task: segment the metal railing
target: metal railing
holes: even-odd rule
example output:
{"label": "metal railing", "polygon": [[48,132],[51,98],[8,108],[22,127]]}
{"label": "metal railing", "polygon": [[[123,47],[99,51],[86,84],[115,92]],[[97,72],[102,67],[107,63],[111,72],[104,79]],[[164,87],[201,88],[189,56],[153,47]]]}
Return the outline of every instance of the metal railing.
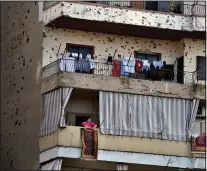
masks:
{"label": "metal railing", "polygon": [[161,81],[174,82],[182,84],[196,84],[197,80],[196,76],[197,76],[196,72],[192,72],[180,71],[171,69],[167,69],[161,68],[162,69],[157,69],[153,67],[146,69],[141,69],[136,66],[124,65],[122,65],[118,62],[117,64],[113,63],[106,63],[93,61],[89,62],[87,60],[87,62],[79,60],[67,59],[60,59],[56,61],[52,63],[51,63],[43,68],[43,72],[47,72],[53,73],[52,68],[57,71],[69,72],[73,72],[86,74],[103,75],[116,77],[120,77],[126,79],[130,78],[135,79],[139,79],[155,81]]}
{"label": "metal railing", "polygon": [[[101,4],[105,5],[110,6],[125,8],[137,9],[144,10],[148,10],[153,11],[170,13],[187,15],[200,16],[205,16],[205,13],[206,9],[205,5],[195,4],[189,5],[191,4],[184,4],[184,2],[180,1],[78,1],[81,2],[90,3]],[[55,1],[53,1],[47,2],[49,1],[45,2],[44,3],[44,9],[47,9],[59,2]],[[78,2],[76,1],[66,1],[69,2]]]}

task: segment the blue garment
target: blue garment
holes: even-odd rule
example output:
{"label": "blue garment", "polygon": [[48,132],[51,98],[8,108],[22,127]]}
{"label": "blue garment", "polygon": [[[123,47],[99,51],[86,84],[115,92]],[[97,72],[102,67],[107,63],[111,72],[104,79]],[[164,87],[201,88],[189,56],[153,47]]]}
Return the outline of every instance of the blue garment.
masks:
{"label": "blue garment", "polygon": [[126,76],[130,75],[129,74],[127,70],[126,72],[126,67],[128,66],[126,66],[124,61],[121,61],[121,75]]}
{"label": "blue garment", "polygon": [[163,61],[157,61],[157,65],[159,68],[160,70],[163,66]]}

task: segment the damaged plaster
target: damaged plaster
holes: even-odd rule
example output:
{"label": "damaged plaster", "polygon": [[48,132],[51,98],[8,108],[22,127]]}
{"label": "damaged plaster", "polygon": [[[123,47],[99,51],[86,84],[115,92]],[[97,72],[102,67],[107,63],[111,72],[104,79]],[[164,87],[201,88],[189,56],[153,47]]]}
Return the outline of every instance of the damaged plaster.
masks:
{"label": "damaged plaster", "polygon": [[[198,19],[194,20],[194,17],[169,13],[162,13],[143,10],[133,9],[129,9],[103,6],[99,5],[83,4],[79,3],[67,2],[61,2],[48,9],[44,11],[44,18],[43,20],[45,25],[62,16],[64,16],[72,18],[88,20],[106,22],[126,24],[130,25],[150,27],[165,29],[179,30],[192,31],[205,31],[205,17],[195,17]],[[199,22],[199,24],[196,23]]]}
{"label": "damaged plaster", "polygon": [[41,65],[42,53],[42,39],[43,23],[39,21],[39,7],[37,2],[1,2],[1,47],[1,94],[1,170],[28,170],[37,170],[39,166],[39,144],[38,139],[40,116],[40,109],[41,101],[40,86],[37,86],[37,76],[41,74],[36,72],[38,71],[37,64]]}

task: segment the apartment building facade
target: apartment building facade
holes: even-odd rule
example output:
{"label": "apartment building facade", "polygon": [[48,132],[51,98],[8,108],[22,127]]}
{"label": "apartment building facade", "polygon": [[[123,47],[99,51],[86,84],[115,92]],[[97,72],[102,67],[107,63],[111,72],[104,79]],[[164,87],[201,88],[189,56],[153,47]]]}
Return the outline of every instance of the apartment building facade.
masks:
{"label": "apartment building facade", "polygon": [[[139,1],[135,2],[127,1],[98,1],[94,2],[46,2],[43,17],[44,26],[43,55],[43,65],[41,91],[42,95],[42,118],[40,132],[40,163],[42,169],[59,170],[69,169],[86,170],[98,169],[105,170],[115,169],[120,170],[171,170],[183,169],[188,170],[200,170],[205,169],[205,136],[205,88],[206,82],[205,29],[205,2],[158,2]],[[98,129],[84,129],[80,124],[89,117],[98,125]]]}

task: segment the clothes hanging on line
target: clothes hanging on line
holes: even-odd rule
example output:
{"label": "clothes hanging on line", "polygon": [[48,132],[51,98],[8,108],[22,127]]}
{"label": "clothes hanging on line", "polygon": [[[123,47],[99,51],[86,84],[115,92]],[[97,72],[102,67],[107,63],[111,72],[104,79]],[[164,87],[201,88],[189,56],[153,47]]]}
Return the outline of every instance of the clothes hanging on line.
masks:
{"label": "clothes hanging on line", "polygon": [[140,60],[136,60],[136,72],[142,72],[143,62]]}
{"label": "clothes hanging on line", "polygon": [[129,74],[129,68],[127,64],[128,64],[128,59],[130,58],[125,57],[121,62],[121,75],[126,76],[130,75]]}
{"label": "clothes hanging on line", "polygon": [[129,73],[134,74],[135,72],[135,59],[133,58],[129,58],[128,63],[129,70],[128,71]]}
{"label": "clothes hanging on line", "polygon": [[120,65],[120,61],[116,60],[113,61],[112,75],[112,76],[119,77],[120,77],[121,66]]}
{"label": "clothes hanging on line", "polygon": [[75,65],[75,59],[72,57],[63,56],[62,59],[60,59],[59,67],[61,71],[70,72],[75,72],[75,68],[74,63]]}

